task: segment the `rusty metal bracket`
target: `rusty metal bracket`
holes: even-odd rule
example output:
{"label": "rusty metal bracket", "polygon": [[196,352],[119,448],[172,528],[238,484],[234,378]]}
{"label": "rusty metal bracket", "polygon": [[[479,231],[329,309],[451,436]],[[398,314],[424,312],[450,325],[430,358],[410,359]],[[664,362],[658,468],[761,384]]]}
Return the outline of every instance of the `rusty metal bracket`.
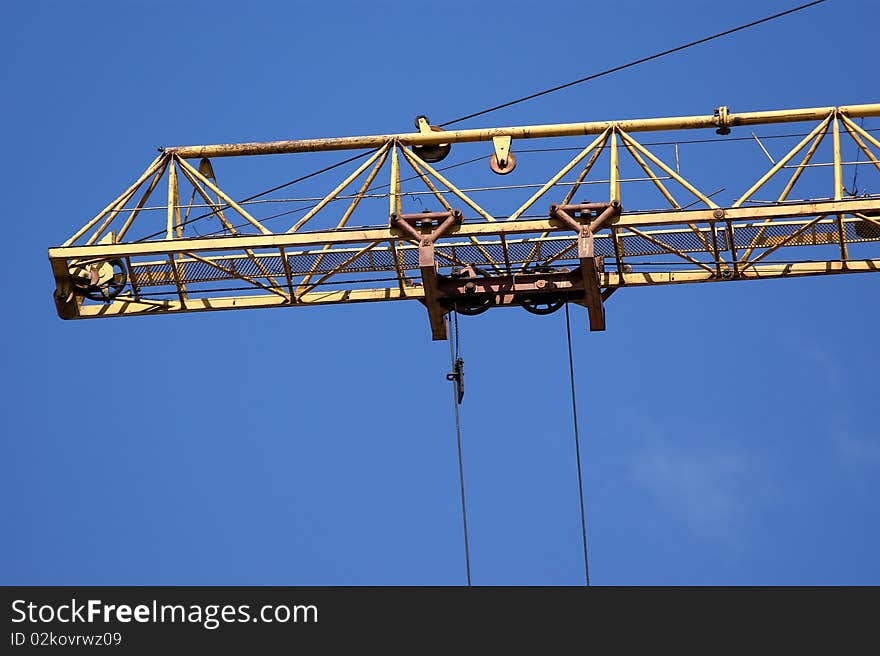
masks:
{"label": "rusty metal bracket", "polygon": [[435,243],[463,220],[459,210],[391,215],[391,226],[405,238],[417,243],[423,290],[422,302],[427,309],[433,340],[446,340],[448,335],[447,314],[455,308],[465,314],[478,314],[490,307],[521,305],[533,313],[547,314],[569,300],[588,308],[590,329],[596,331],[605,330],[603,294],[599,284],[599,276],[604,270],[604,259],[595,255],[594,232],[610,225],[622,212],[620,203],[615,201],[608,203],[587,203],[550,206],[550,217],[577,234],[577,258],[580,265],[573,270],[540,268],[515,274],[490,275],[471,266],[466,266],[453,275],[441,275],[435,253]]}
{"label": "rusty metal bracket", "polygon": [[438,282],[438,266],[435,256],[434,243],[454,226],[462,223],[462,214],[460,210],[451,210],[447,212],[426,212],[415,214],[391,215],[391,226],[419,244],[419,267],[421,272],[424,294],[422,301],[427,307],[433,340],[447,340],[447,324],[446,315],[449,311],[440,304],[441,293]]}
{"label": "rusty metal bracket", "polygon": [[[605,316],[602,291],[599,285],[599,275],[603,267],[602,258],[596,258],[594,247],[594,232],[606,226],[622,213],[622,208],[618,200],[610,203],[585,203],[573,205],[550,205],[550,217],[561,221],[577,233],[577,256],[580,263],[578,271],[583,292],[583,296],[579,303],[588,308],[590,331],[605,331]],[[580,223],[573,215],[580,217]]]}

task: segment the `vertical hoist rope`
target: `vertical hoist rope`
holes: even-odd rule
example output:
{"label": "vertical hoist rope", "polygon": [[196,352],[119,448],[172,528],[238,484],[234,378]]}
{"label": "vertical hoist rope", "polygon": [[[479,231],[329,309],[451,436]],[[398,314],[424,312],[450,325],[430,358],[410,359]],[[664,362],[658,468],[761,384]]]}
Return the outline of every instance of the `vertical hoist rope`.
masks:
{"label": "vertical hoist rope", "polygon": [[[468,531],[466,509],[463,464],[459,410],[458,386],[460,382],[453,385],[453,405],[456,431],[459,471],[461,503],[463,527],[464,544],[466,563],[467,585],[472,586],[470,565]],[[457,312],[453,311],[454,334],[450,341],[451,370],[456,371],[456,362],[460,355],[460,346],[458,320]]]}
{"label": "vertical hoist rope", "polygon": [[581,461],[579,439],[579,434],[573,361],[569,308],[566,302],[565,311],[569,366],[572,412],[577,465],[579,498],[582,533],[583,555],[585,574],[585,586],[590,587],[590,580],[588,560],[587,538],[582,468]]}

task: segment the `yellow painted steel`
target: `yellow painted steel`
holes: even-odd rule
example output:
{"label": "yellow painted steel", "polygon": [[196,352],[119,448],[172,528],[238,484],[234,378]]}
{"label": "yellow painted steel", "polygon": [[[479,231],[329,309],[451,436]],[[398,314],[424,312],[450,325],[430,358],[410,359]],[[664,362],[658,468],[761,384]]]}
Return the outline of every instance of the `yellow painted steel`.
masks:
{"label": "yellow painted steel", "polygon": [[264,234],[270,234],[271,232],[245,210],[230,197],[222,191],[211,181],[190,165],[184,160],[179,158],[175,158],[180,164],[187,171],[209,189],[221,198],[233,209],[252,225]]}
{"label": "yellow painted steel", "polygon": [[711,208],[718,207],[713,201],[680,175],[624,131],[621,129],[618,131],[625,142],[637,151],[645,156],[658,166],[669,176]]}
{"label": "yellow painted steel", "polygon": [[401,150],[413,166],[426,171],[475,211],[484,219],[490,222],[494,222],[495,218],[480,206],[451,182],[414,153],[406,149]]}
{"label": "yellow painted steel", "polygon": [[[301,307],[315,305],[423,299],[423,291],[419,288],[411,288],[404,292],[396,288],[340,290],[303,294],[294,305],[275,295],[261,295],[190,300],[183,304],[178,301],[137,301],[133,298],[119,298],[110,304],[85,306],[77,318],[90,318],[147,315],[158,313],[190,312],[279,307]],[[880,272],[880,258],[861,261],[852,261],[845,264],[838,262],[803,263],[757,267],[743,273],[741,280],[764,280],[807,276]],[[676,271],[627,273],[622,275],[613,272],[600,274],[600,287],[634,287],[679,284],[721,282],[722,280],[705,272],[689,270]]]}
{"label": "yellow painted steel", "polygon": [[[535,193],[509,216],[508,220],[511,221],[515,220],[520,216],[560,180],[601,144],[604,144],[608,134],[604,132],[587,146],[555,174]],[[615,156],[616,150],[612,147],[612,160]],[[612,144],[613,144],[614,135],[612,133]]]}
{"label": "yellow painted steel", "polygon": [[[188,238],[183,244],[172,241],[146,241],[118,244],[49,248],[49,259],[95,259],[163,254],[170,252],[197,251],[235,251],[244,248],[273,248],[333,244],[349,244],[405,238],[404,234],[393,228],[388,227],[300,233],[225,237]],[[725,220],[740,221],[768,218],[776,220],[822,214],[867,212],[871,213],[880,209],[880,200],[856,198],[837,201],[823,200],[789,204],[749,207],[732,207],[721,210]],[[557,233],[566,229],[560,221],[548,218],[506,222],[466,222],[449,230],[449,235],[484,237],[502,234],[512,235],[548,231]],[[612,223],[616,227],[667,226],[718,221],[715,209],[655,211],[629,215],[625,213]]]}
{"label": "yellow painted steel", "polygon": [[110,213],[113,209],[127,201],[137,190],[143,182],[164,165],[166,158],[160,154],[131,186],[113,201],[91,220],[76,232],[64,245],[72,244],[100,221],[106,214]]}
{"label": "yellow painted steel", "polygon": [[801,149],[821,132],[824,133],[833,114],[829,114],[822,122],[807,135],[793,148],[789,151],[787,155],[775,163],[772,168],[768,171],[745,192],[732,206],[736,207],[740,206],[746,201],[773,176],[783,168]]}
{"label": "yellow painted steel", "polygon": [[[495,137],[510,136],[513,140],[598,134],[615,127],[631,132],[660,131],[714,128],[717,120],[714,115],[639,119],[460,130],[346,137],[336,138],[170,147],[164,150],[185,158],[218,157],[379,148],[389,141],[395,141],[403,146],[490,141]],[[821,120],[834,110],[853,118],[880,116],[880,103],[847,106],[735,113],[728,114],[730,127]]]}
{"label": "yellow painted steel", "polygon": [[[330,202],[334,199],[347,187],[379,158],[384,156],[388,148],[388,144],[387,143],[362,164],[316,205],[310,210],[291,227],[287,232],[296,232],[316,214]],[[393,154],[394,161],[396,161],[396,148]]]}
{"label": "yellow painted steel", "polygon": [[[607,291],[627,287],[880,272],[880,196],[850,197],[843,186],[842,137],[850,137],[868,160],[862,164],[880,169],[880,142],[851,119],[880,115],[880,103],[837,107],[728,114],[723,124],[729,127],[802,121],[817,122],[797,145],[765,171],[757,171],[752,186],[727,207],[718,206],[709,195],[637,140],[632,132],[717,128],[719,118],[710,115],[437,132],[428,128],[409,134],[168,148],[120,195],[61,246],[48,249],[56,285],[55,300],[60,317],[75,319],[256,308],[425,299],[418,248],[432,228],[415,215],[419,234],[393,226],[384,212],[400,216],[407,191],[401,176],[400,157],[446,213],[461,203],[471,214],[452,226],[432,246],[439,269],[475,267],[483,277],[532,271],[549,266],[577,266],[577,241],[570,222],[557,220],[547,206],[553,200],[568,205],[589,174],[602,153],[609,155],[607,188],[599,197],[622,203],[624,210],[594,234],[596,248],[609,262],[599,269],[600,286]],[[207,161],[196,168],[186,160],[197,158],[365,148],[377,149],[323,195],[290,227],[275,231],[221,189]],[[530,189],[529,196],[501,222],[473,198],[466,186],[453,182],[408,146],[491,141],[489,152],[515,152],[517,139],[596,136],[545,183],[519,186]],[[85,299],[70,271],[93,265],[112,273],[112,262],[123,262],[129,278],[125,291],[108,301]],[[787,200],[827,133],[831,132],[833,160],[825,169],[833,178],[818,199]],[[622,187],[621,166],[629,156],[671,208],[632,212]],[[223,228],[208,236],[185,235],[181,207],[189,213],[197,195]],[[794,169],[775,203],[750,201],[751,195],[787,169]],[[387,199],[378,216],[373,209],[360,226],[350,221],[367,196]],[[680,185],[705,207],[683,209],[663,180]],[[306,232],[301,229],[320,212],[335,215],[330,227]],[[167,197],[158,208],[147,207],[147,200],[166,176]],[[386,193],[374,194],[372,185],[387,162],[391,164]],[[793,249],[806,254],[780,264],[766,258]],[[149,208],[164,213],[161,225],[142,218]],[[188,206],[180,205],[181,189],[181,184],[193,187]],[[663,258],[658,270],[644,270],[646,258]],[[246,222],[237,227],[224,212],[237,213]],[[337,215],[333,201],[351,199]],[[131,238],[145,223],[148,237]],[[357,193],[344,197],[341,192],[357,183]],[[799,165],[788,164],[804,150]],[[538,201],[547,195],[547,204],[539,209]],[[558,198],[559,185],[570,185]],[[96,284],[107,284],[109,273]]]}

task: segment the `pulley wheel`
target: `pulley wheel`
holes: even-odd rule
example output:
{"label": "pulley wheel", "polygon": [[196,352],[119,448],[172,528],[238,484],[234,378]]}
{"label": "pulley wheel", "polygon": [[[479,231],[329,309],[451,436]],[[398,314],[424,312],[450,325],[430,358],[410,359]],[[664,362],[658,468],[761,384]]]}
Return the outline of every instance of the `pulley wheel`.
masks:
{"label": "pulley wheel", "polygon": [[[541,294],[533,296],[522,296],[517,299],[520,305],[527,311],[533,314],[540,315],[548,315],[562,308],[566,300],[558,295],[550,294]],[[530,274],[542,273],[563,272],[569,270],[565,268],[554,269],[554,267],[542,265],[534,265],[524,272]]]}
{"label": "pulley wheel", "polygon": [[476,316],[481,314],[488,310],[492,305],[492,299],[488,295],[480,298],[458,299],[454,302],[453,307],[455,311],[462,315],[469,316]]}
{"label": "pulley wheel", "polygon": [[[424,145],[412,145],[412,151],[425,162],[432,163],[440,162],[447,157],[451,150],[451,144],[445,143],[446,144]],[[444,130],[437,126],[430,126],[431,130],[435,132],[443,132]]]}
{"label": "pulley wheel", "polygon": [[494,153],[490,156],[489,163],[490,169],[495,173],[499,175],[506,175],[513,171],[516,166],[516,158],[514,154],[509,151],[503,168],[499,163],[495,154]]}
{"label": "pulley wheel", "polygon": [[91,300],[108,303],[118,296],[128,283],[128,273],[121,259],[114,259],[106,262],[74,267],[71,272],[71,284],[77,293]]}
{"label": "pulley wheel", "polygon": [[558,310],[563,307],[565,300],[558,297],[550,297],[544,298],[527,298],[520,301],[521,306],[527,311],[533,314],[540,315],[548,315]]}

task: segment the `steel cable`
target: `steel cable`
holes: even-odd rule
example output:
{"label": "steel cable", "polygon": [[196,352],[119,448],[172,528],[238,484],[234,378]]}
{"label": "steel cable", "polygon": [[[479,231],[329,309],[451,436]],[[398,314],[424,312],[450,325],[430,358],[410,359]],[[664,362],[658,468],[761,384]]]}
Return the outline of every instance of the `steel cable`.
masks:
{"label": "steel cable", "polygon": [[443,127],[457,123],[508,107],[604,76],[653,60],[714,40],[805,9],[824,2],[827,0],[815,0],[813,1],[785,11],[694,41],[645,57],[563,84],[553,87],[510,101],[439,124]]}
{"label": "steel cable", "polygon": [[[456,431],[460,489],[466,568],[467,584],[469,588],[472,584],[470,563],[468,530],[465,495],[461,433],[458,389],[460,381],[453,386],[453,405]],[[460,355],[460,346],[458,320],[458,313],[453,310],[454,332],[454,338],[449,340],[450,344],[450,354],[452,371],[456,371],[456,362]]]}
{"label": "steel cable", "polygon": [[576,393],[574,373],[569,308],[565,302],[565,314],[569,365],[571,398],[573,422],[574,436],[578,478],[578,486],[582,534],[583,556],[585,576],[585,586],[590,587],[590,579],[588,557],[587,536],[582,468],[580,450],[579,432],[576,399]]}

